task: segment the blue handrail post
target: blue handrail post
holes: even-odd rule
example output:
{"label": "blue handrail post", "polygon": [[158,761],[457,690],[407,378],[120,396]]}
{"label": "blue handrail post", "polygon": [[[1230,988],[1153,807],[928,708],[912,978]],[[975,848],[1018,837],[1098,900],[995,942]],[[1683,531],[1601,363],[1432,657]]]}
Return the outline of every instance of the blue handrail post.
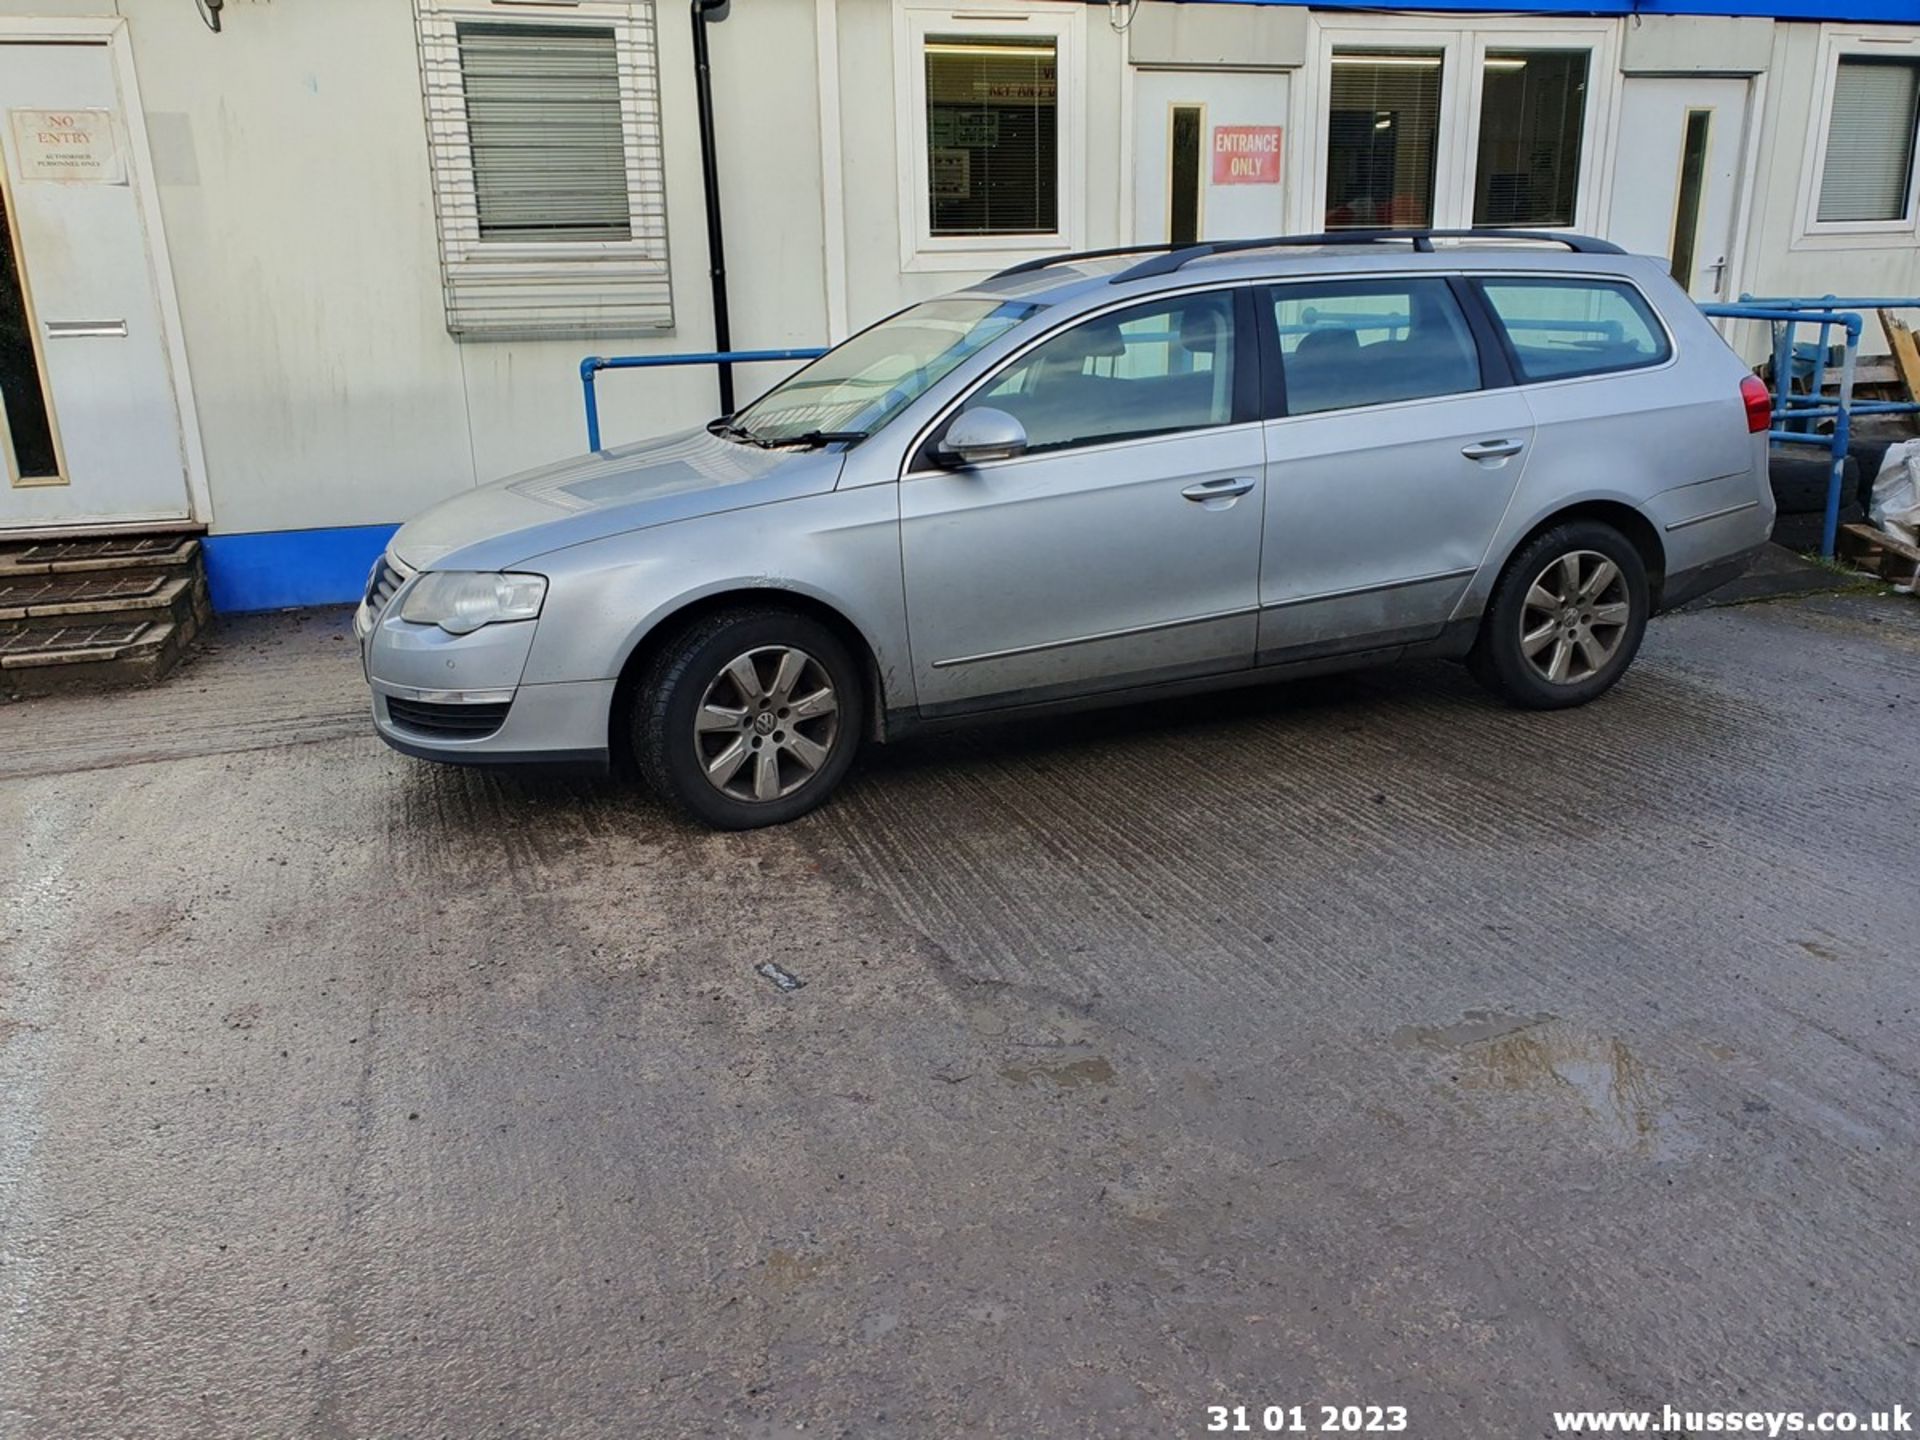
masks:
{"label": "blue handrail post", "polygon": [[589,357],[582,360],[579,368],[583,387],[587,434],[590,452],[597,452],[602,448],[597,398],[596,375],[605,362],[599,357]]}
{"label": "blue handrail post", "polygon": [[[1847,344],[1844,352],[1833,440],[1833,455],[1822,535],[1822,556],[1831,559],[1836,552],[1838,516],[1850,441],[1850,424],[1851,400],[1862,324],[1859,316],[1850,314],[1846,317],[1852,322],[1847,328]],[[1826,331],[1823,325],[1823,346]]]}

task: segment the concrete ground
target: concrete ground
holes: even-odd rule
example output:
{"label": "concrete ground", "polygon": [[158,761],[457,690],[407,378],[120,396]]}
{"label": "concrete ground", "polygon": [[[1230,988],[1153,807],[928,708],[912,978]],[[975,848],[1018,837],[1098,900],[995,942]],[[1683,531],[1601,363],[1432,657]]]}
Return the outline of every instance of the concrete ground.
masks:
{"label": "concrete ground", "polygon": [[[1548,717],[1499,709],[1446,664],[955,737],[869,755],[835,805],[790,828],[726,837],[683,829],[634,788],[440,769],[391,754],[372,737],[342,616],[230,623],[213,652],[155,692],[0,707],[0,1436],[12,1437],[871,1437],[1203,1435],[1209,1404],[1403,1404],[1413,1439],[1552,1435],[1552,1409],[1601,1405],[1875,1409],[1920,1400],[1920,807],[1920,602],[1851,594],[1709,610],[1657,621],[1629,680],[1595,707]],[[755,972],[770,960],[806,982],[789,994]]]}

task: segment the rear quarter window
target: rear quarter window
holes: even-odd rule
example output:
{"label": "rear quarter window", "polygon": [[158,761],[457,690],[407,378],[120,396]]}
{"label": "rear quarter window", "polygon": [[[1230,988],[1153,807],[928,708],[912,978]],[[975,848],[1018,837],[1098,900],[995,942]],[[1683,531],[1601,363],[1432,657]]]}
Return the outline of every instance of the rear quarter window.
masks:
{"label": "rear quarter window", "polygon": [[1541,381],[1610,373],[1658,364],[1670,357],[1671,347],[1664,330],[1639,290],[1624,282],[1557,278],[1500,278],[1476,282],[1507,339],[1516,369],[1522,381]]}

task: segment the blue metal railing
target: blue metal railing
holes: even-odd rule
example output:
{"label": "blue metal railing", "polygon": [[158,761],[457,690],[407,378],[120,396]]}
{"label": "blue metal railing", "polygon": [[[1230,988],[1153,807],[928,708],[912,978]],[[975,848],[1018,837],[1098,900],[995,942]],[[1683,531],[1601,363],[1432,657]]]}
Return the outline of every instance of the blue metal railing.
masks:
{"label": "blue metal railing", "polygon": [[600,421],[597,399],[596,377],[599,371],[613,369],[650,369],[695,365],[812,360],[826,353],[824,347],[776,350],[706,352],[642,356],[588,357],[580,362],[579,371],[582,383],[587,434],[590,452],[602,450]]}
{"label": "blue metal railing", "polygon": [[[1920,309],[1920,297],[1755,297],[1743,295],[1739,303],[1788,310],[1863,311],[1869,309]],[[1829,348],[1823,344],[1790,346],[1787,363],[1804,374],[1810,392],[1817,396],[1824,387],[1829,360]],[[1913,401],[1856,401],[1850,407],[1852,415],[1920,413],[1920,404]],[[1795,428],[1808,429],[1811,422],[1799,422]]]}
{"label": "blue metal railing", "polygon": [[[1774,342],[1774,387],[1769,441],[1818,444],[1820,438],[1810,428],[1814,421],[1831,418],[1834,428],[1827,443],[1832,458],[1822,531],[1821,555],[1830,559],[1834,554],[1849,442],[1853,384],[1859,345],[1864,326],[1859,314],[1827,308],[1805,308],[1822,302],[1765,302],[1701,305],[1702,312],[1710,317],[1767,321],[1772,326]],[[1819,326],[1819,350],[1829,349],[1829,333],[1837,326],[1846,334],[1838,396],[1832,401],[1825,400],[1817,386],[1807,397],[1791,394],[1794,336],[1800,324]]]}

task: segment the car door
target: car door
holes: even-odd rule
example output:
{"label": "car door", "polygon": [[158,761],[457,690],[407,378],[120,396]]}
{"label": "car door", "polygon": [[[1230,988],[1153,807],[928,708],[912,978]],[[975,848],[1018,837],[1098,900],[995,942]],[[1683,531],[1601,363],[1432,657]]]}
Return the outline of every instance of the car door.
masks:
{"label": "car door", "polygon": [[911,461],[900,485],[901,543],[911,651],[921,710],[928,715],[989,708],[1248,667],[1255,645],[1264,453],[1258,418],[1258,344],[1252,332],[1252,293],[1243,287],[1184,293],[1082,319],[1024,351],[975,389],[954,414],[985,405],[1014,415],[1028,434],[1025,454],[961,468],[942,468],[933,457],[950,415]]}
{"label": "car door", "polygon": [[1527,460],[1534,434],[1533,417],[1476,302],[1460,282],[1436,274],[1273,284],[1258,304],[1269,371],[1264,553],[1261,567],[1259,656],[1263,663],[1415,642],[1438,636],[1481,564]]}

